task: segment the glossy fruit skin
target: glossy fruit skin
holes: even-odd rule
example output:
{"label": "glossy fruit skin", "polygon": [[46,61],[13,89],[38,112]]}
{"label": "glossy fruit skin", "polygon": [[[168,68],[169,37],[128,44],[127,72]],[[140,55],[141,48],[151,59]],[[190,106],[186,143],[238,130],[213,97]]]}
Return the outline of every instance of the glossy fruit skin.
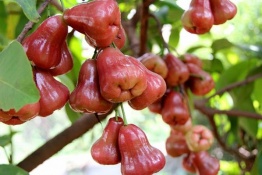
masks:
{"label": "glossy fruit skin", "polygon": [[170,91],[166,96],[164,101],[163,106],[161,113],[163,121],[170,125],[177,125],[177,124],[181,125],[185,124],[190,117],[190,115],[186,100],[181,93],[180,93],[176,91]]}
{"label": "glossy fruit skin", "polygon": [[166,77],[165,79],[168,87],[169,86],[176,86],[182,84],[186,81],[188,80],[189,76],[189,71],[186,65],[177,57],[170,53],[169,53],[165,55],[164,60],[168,68],[168,72]]}
{"label": "glossy fruit skin", "polygon": [[70,71],[73,67],[73,58],[71,53],[66,42],[64,42],[61,49],[61,59],[58,65],[52,69],[49,70],[50,73],[54,76],[62,75]]}
{"label": "glossy fruit skin", "polygon": [[123,119],[121,117],[117,117],[119,119],[117,120],[116,121],[116,117],[112,117],[113,118],[110,118],[100,138],[92,145],[91,150],[91,155],[94,160],[100,164],[107,165],[112,165],[117,164],[121,162],[121,157],[118,145],[118,137],[120,128],[124,125]]}
{"label": "glossy fruit skin", "polygon": [[182,167],[188,172],[192,173],[196,173],[196,169],[193,163],[193,159],[192,161],[194,155],[191,153],[188,154],[183,158],[182,163]]}
{"label": "glossy fruit skin", "polygon": [[170,126],[172,130],[174,130],[184,133],[184,134],[188,132],[192,127],[192,121],[190,117],[186,122],[185,124],[180,124],[172,125],[168,125]]}
{"label": "glossy fruit skin", "polygon": [[186,30],[191,33],[196,34],[203,34],[209,32],[212,27],[214,23],[214,20],[210,4],[209,0],[192,0],[190,4],[189,9],[184,12],[181,18],[182,24],[185,30]]}
{"label": "glossy fruit skin", "polygon": [[94,113],[100,113],[100,114],[108,112],[113,106],[113,103],[110,102],[106,100],[101,96],[98,77],[97,66],[97,61],[93,59],[87,59],[82,65],[79,72],[79,75],[77,84],[75,88],[70,95],[69,100],[70,107],[75,111],[77,112]]}
{"label": "glossy fruit skin", "polygon": [[95,0],[86,3],[82,3],[69,9],[66,9],[63,14],[64,19],[67,24],[79,32],[84,34],[88,43],[92,46],[102,48],[109,46],[115,39],[117,35],[120,28],[121,21],[121,17],[119,8],[117,2],[114,0]]}
{"label": "glossy fruit skin", "polygon": [[69,96],[69,91],[67,87],[58,81],[47,71],[35,68],[34,71],[36,85],[39,90],[40,94],[40,99],[39,104],[40,102],[40,107],[39,116],[44,117],[50,115],[56,110],[61,108],[65,105],[68,100]]}
{"label": "glossy fruit skin", "polygon": [[210,0],[211,7],[214,18],[214,24],[217,25],[225,23],[227,20],[231,20],[236,15],[237,11],[237,7],[234,3],[229,0]]}
{"label": "glossy fruit skin", "polygon": [[122,175],[151,175],[159,171],[164,167],[166,162],[164,156],[162,152],[156,148],[151,146],[145,134],[140,128],[133,124],[129,124],[121,127],[119,133],[119,147],[121,155],[121,171]]}
{"label": "glossy fruit skin", "polygon": [[16,112],[14,109],[12,109],[8,111],[4,111],[0,110],[0,122],[2,122],[9,125],[16,125],[21,124],[32,119],[38,115],[40,109],[40,105],[39,102],[35,102],[37,103],[28,104],[24,106]]}
{"label": "glossy fruit skin", "polygon": [[214,141],[214,138],[212,132],[206,127],[202,125],[194,125],[186,134],[185,139],[186,137],[186,142],[190,150],[194,152],[205,151],[209,149],[212,145]]}
{"label": "glossy fruit skin", "polygon": [[189,70],[191,75],[189,79],[186,83],[186,86],[189,87],[189,88],[194,95],[202,96],[205,95],[211,91],[215,86],[214,80],[213,79],[211,75],[205,71],[194,64],[189,64],[191,63],[187,64]]}
{"label": "glossy fruit skin", "polygon": [[182,56],[182,60],[185,64],[189,64],[190,63],[194,64],[199,67],[202,68],[203,66],[202,60],[197,56],[193,54],[187,53],[186,53]]}
{"label": "glossy fruit skin", "polygon": [[61,59],[61,47],[65,41],[67,36],[68,28],[68,26],[63,22],[62,17],[61,15],[56,15],[48,18],[40,24],[40,26],[31,34],[25,38],[22,42],[22,44],[27,55],[29,60],[33,63],[32,64],[38,67],[45,69],[49,69],[53,68],[58,65]]}
{"label": "glossy fruit skin", "polygon": [[137,110],[141,110],[145,108],[149,105],[156,101],[164,95],[166,91],[166,84],[164,79],[159,75],[151,71],[146,69],[145,71],[146,73],[147,79],[146,77],[147,85],[147,86],[143,93],[139,96],[135,97],[129,101],[128,102],[128,103],[132,108]]}
{"label": "glossy fruit skin", "polygon": [[114,44],[116,45],[118,49],[122,49],[125,45],[126,41],[126,34],[125,30],[122,25],[121,23],[117,36],[116,34],[116,36],[114,40]]}
{"label": "glossy fruit skin", "polygon": [[167,75],[168,71],[168,68],[166,64],[163,59],[159,56],[155,54],[151,53],[146,53],[144,54],[138,58],[137,58],[145,67],[151,71],[156,73],[160,75],[161,77],[165,79]]}
{"label": "glossy fruit skin", "polygon": [[184,133],[178,131],[172,130],[171,131],[169,137],[166,139],[166,143],[165,143],[167,154],[171,156],[172,157],[178,157],[184,154],[186,154],[190,152],[190,151],[187,145],[185,138]]}
{"label": "glossy fruit skin", "polygon": [[212,157],[209,153],[205,151],[200,151],[202,152],[192,152],[190,153],[192,157],[193,164],[196,169],[197,173],[197,175],[217,175],[219,171],[220,167],[220,165],[219,160],[214,157]]}
{"label": "glossy fruit skin", "polygon": [[145,68],[141,68],[142,63],[141,63],[133,57],[125,55],[117,49],[110,47],[108,47],[98,54],[97,59],[97,67],[99,78],[99,82],[101,94],[105,99],[111,102],[116,103],[122,102],[130,100],[135,97],[141,95],[147,87]]}

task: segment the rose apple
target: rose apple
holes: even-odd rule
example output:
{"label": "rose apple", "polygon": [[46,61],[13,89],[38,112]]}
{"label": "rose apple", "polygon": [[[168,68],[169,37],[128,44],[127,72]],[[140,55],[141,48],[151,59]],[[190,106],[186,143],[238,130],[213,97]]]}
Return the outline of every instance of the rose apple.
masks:
{"label": "rose apple", "polygon": [[168,72],[168,68],[167,66],[161,57],[155,54],[151,53],[146,53],[144,54],[138,58],[137,58],[145,67],[153,72],[154,72],[163,77],[161,78],[166,78]]}
{"label": "rose apple", "polygon": [[118,139],[120,127],[124,125],[123,119],[120,117],[112,117],[114,118],[110,118],[103,132],[101,137],[92,145],[91,150],[91,155],[94,160],[100,164],[109,165],[117,164],[121,161],[121,157],[118,145]]}
{"label": "rose apple", "polygon": [[106,100],[101,96],[98,77],[97,66],[97,61],[93,59],[87,59],[82,65],[79,72],[79,75],[77,84],[75,88],[70,95],[69,99],[69,103],[72,109],[78,112],[95,113],[105,113],[109,111],[113,106],[113,103],[110,102]]}
{"label": "rose apple", "polygon": [[121,127],[119,131],[119,147],[121,155],[121,171],[122,175],[151,175],[159,171],[164,167],[166,162],[163,153],[155,147],[151,146],[145,134],[140,128],[133,124],[129,124]]}
{"label": "rose apple", "polygon": [[79,32],[84,34],[87,41],[91,46],[102,48],[106,47],[113,43],[120,29],[121,20],[121,16],[119,8],[117,2],[114,0],[95,0],[84,3],[82,3],[69,9],[66,9],[63,14],[64,21],[70,26]]}
{"label": "rose apple", "polygon": [[61,108],[65,105],[68,100],[69,96],[69,91],[67,87],[63,84],[55,79],[51,74],[50,72],[35,68],[34,71],[36,85],[40,92],[40,99],[39,104],[40,102],[40,107],[39,116],[45,117],[46,116],[50,115],[56,110]]}
{"label": "rose apple", "polygon": [[210,31],[214,23],[214,20],[209,0],[191,0],[191,2],[188,10],[186,10],[183,14],[181,18],[182,24],[185,30],[186,30],[191,33],[196,34],[203,34]]}
{"label": "rose apple", "polygon": [[147,87],[146,75],[145,68],[142,69],[141,66],[144,66],[139,61],[132,57],[124,55],[119,49],[109,47],[104,49],[98,54],[97,59],[97,67],[99,78],[99,82],[101,94],[105,99],[111,102],[116,103],[122,102],[130,100],[135,97],[141,95]]}
{"label": "rose apple", "polygon": [[25,38],[22,42],[22,44],[27,55],[29,59],[32,63],[34,65],[41,68],[48,69],[53,68],[58,65],[61,59],[61,47],[65,41],[67,36],[68,28],[68,27],[64,22],[61,15],[56,15],[48,18],[42,22],[34,32]]}
{"label": "rose apple", "polygon": [[173,87],[171,86],[176,86],[184,83],[189,77],[189,71],[186,65],[177,57],[170,53],[169,53],[164,56],[164,60],[168,68],[168,72],[166,78],[165,78],[167,85],[168,86]]}

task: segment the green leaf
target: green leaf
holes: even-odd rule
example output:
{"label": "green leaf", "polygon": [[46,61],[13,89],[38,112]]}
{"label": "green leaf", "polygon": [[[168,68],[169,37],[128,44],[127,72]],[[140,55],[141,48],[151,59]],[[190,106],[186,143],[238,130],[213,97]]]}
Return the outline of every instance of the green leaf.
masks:
{"label": "green leaf", "polygon": [[11,165],[1,164],[0,167],[0,174],[3,175],[29,175],[29,173],[19,167],[15,166],[16,165]]}
{"label": "green leaf", "polygon": [[1,23],[0,28],[0,33],[4,33],[5,35],[7,27],[7,23],[6,21],[7,15],[4,3],[3,1],[0,1],[0,25]]}
{"label": "green leaf", "polygon": [[232,47],[233,46],[234,46],[233,44],[226,39],[219,39],[217,40],[216,40],[212,43],[211,48],[212,48],[214,53],[215,53],[220,50]]}
{"label": "green leaf", "polygon": [[40,17],[40,16],[37,11],[36,6],[36,0],[15,0],[21,7],[22,8],[24,13],[30,21],[34,22],[38,22],[38,21]]}
{"label": "green leaf", "polygon": [[261,167],[262,163],[262,151],[260,150],[258,155],[257,156],[254,164],[252,168],[251,173],[253,175],[261,175],[262,173],[262,165]]}
{"label": "green leaf", "polygon": [[82,116],[80,115],[82,114],[73,111],[70,107],[68,103],[65,105],[65,108],[68,118],[72,124],[73,123]]}
{"label": "green leaf", "polygon": [[34,81],[31,65],[25,53],[21,44],[16,41],[12,41],[0,54],[0,108],[6,111],[12,109],[18,110],[25,105],[30,103],[34,103],[38,101],[40,97],[39,92]]}
{"label": "green leaf", "polygon": [[10,143],[11,143],[11,135],[2,135],[4,136],[0,136],[0,147],[4,147]]}

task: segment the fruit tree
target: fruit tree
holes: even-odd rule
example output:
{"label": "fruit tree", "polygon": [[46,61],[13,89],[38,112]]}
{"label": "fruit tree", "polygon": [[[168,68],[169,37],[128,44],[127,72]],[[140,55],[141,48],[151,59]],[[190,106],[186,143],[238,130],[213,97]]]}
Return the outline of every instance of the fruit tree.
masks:
{"label": "fruit tree", "polygon": [[[241,174],[262,175],[262,151],[261,147],[262,131],[262,95],[261,91],[262,81],[262,70],[261,13],[259,0],[249,2],[238,0],[141,0],[134,1],[117,0],[5,0],[0,2],[0,125],[0,146],[4,156],[0,156],[0,175],[27,175],[46,160],[58,153],[65,147],[89,132],[98,125],[103,125],[95,133],[96,137],[88,141],[90,154],[94,161],[104,166],[120,164],[119,172],[123,175],[146,175],[172,173],[163,171],[167,164],[173,165],[166,158],[182,159],[179,165],[185,172],[198,175]],[[14,150],[18,150],[20,142],[15,139],[20,126],[28,126],[31,132],[44,129],[40,122],[53,117],[59,112],[69,124],[60,132],[48,139],[39,147],[23,158],[17,157]],[[148,136],[158,124],[160,129],[152,135],[165,142],[164,152],[153,144]],[[143,127],[134,112],[142,113],[144,122],[155,121]],[[162,127],[168,130],[166,137],[161,136]],[[41,124],[31,129],[32,123],[37,120]],[[55,127],[59,121],[53,119],[51,128]]]}

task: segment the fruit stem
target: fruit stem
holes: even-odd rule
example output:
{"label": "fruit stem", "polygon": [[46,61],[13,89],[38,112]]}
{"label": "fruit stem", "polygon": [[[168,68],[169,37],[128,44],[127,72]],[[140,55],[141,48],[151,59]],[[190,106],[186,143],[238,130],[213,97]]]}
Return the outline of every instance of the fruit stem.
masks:
{"label": "fruit stem", "polygon": [[113,48],[117,48],[117,47],[114,42],[112,44]]}
{"label": "fruit stem", "polygon": [[98,49],[96,48],[95,48],[92,58],[92,59],[96,59],[98,53]]}
{"label": "fruit stem", "polygon": [[115,111],[115,118],[117,122],[118,120],[119,112],[117,107],[114,111]]}
{"label": "fruit stem", "polygon": [[123,105],[123,103],[120,104],[120,105],[123,117],[124,125],[128,125],[125,113]]}
{"label": "fruit stem", "polygon": [[61,5],[62,9],[63,12],[64,10],[64,5],[63,0],[60,0]]}

